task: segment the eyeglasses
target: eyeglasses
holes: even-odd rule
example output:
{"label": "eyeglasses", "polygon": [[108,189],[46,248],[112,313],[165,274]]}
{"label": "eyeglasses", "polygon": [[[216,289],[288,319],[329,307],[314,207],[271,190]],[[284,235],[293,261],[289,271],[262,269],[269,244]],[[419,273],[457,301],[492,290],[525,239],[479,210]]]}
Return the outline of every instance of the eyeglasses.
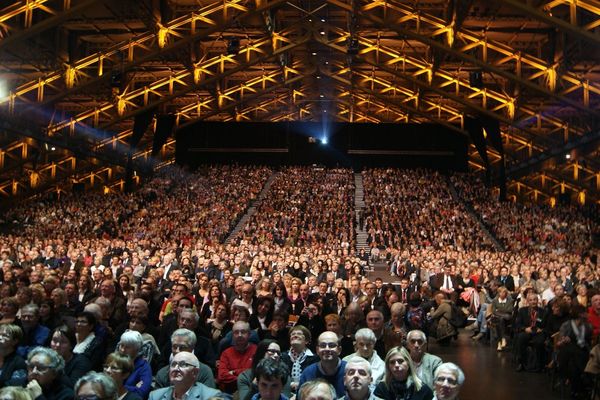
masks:
{"label": "eyeglasses", "polygon": [[108,365],[104,365],[103,368],[104,371],[111,371],[119,373],[123,371],[122,368],[116,367],[117,366]]}
{"label": "eyeglasses", "polygon": [[458,383],[459,382],[455,379],[450,377],[445,377],[441,376],[435,379],[435,382],[439,384],[444,384],[442,383],[447,382],[448,385],[452,386],[456,386]]}
{"label": "eyeglasses", "polygon": [[195,365],[187,362],[185,361],[174,361],[170,363],[170,368],[174,369],[177,368],[183,369],[188,368],[195,368],[199,367]]}
{"label": "eyeglasses", "polygon": [[321,342],[318,344],[319,348],[325,349],[326,348],[330,348],[334,349],[338,347],[338,343],[332,342]]}
{"label": "eyeglasses", "polygon": [[52,367],[43,365],[28,363],[29,362],[26,363],[28,370],[32,371],[36,370],[40,373],[45,373]]}

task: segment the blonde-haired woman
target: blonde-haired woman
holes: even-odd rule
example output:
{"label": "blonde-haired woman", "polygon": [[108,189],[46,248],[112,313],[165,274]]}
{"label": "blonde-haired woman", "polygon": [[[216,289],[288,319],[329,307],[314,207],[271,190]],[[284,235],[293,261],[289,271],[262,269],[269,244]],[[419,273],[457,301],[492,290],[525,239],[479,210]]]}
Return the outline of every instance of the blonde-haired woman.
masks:
{"label": "blonde-haired woman", "polygon": [[385,374],[384,378],[377,386],[374,392],[374,395],[384,400],[394,400],[398,399],[409,400],[429,400],[433,399],[433,393],[431,389],[418,378],[415,367],[412,361],[409,353],[405,348],[398,346],[389,350],[385,359]]}

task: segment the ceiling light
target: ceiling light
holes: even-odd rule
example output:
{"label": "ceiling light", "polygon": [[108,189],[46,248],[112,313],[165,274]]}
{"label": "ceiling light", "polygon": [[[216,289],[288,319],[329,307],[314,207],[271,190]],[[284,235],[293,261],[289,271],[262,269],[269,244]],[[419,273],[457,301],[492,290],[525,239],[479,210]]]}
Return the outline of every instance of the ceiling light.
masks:
{"label": "ceiling light", "polygon": [[571,159],[571,155],[570,154],[566,154],[565,157],[567,160]]}
{"label": "ceiling light", "polygon": [[325,18],[321,18],[321,22],[326,22],[326,19]]}
{"label": "ceiling light", "polygon": [[324,98],[325,97],[324,94],[320,94],[320,98]]}
{"label": "ceiling light", "polygon": [[325,31],[323,30],[321,30],[320,33],[321,35],[325,35]]}
{"label": "ceiling light", "polygon": [[51,151],[55,151],[56,149],[53,145],[51,148]]}
{"label": "ceiling light", "polygon": [[317,52],[312,52],[311,54],[314,56],[318,55],[317,54]]}

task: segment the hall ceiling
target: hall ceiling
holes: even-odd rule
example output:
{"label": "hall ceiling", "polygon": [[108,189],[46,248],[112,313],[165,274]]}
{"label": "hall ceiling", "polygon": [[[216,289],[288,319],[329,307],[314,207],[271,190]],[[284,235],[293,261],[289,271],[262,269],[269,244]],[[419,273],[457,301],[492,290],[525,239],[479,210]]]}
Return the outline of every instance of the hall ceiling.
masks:
{"label": "hall ceiling", "polygon": [[[170,138],[157,158],[151,158],[152,126],[133,150],[128,144],[135,116],[150,110],[177,115],[178,127],[198,121],[320,121],[324,119],[348,122],[433,122],[443,124],[467,136],[463,126],[464,117],[490,116],[500,122],[506,159],[509,193],[523,200],[552,203],[563,193],[576,202],[600,202],[600,1],[592,0],[432,0],[428,1],[274,0],[24,0],[0,1],[0,156],[0,197],[7,203],[43,192],[69,190],[74,182],[103,187],[107,191],[123,189],[128,152],[132,154],[133,168],[141,172],[148,164],[157,169],[174,161],[174,140]],[[473,169],[482,170],[484,163],[472,145],[468,162]],[[491,168],[497,172],[501,156],[488,146]],[[480,74],[482,84],[473,86],[472,76]]]}

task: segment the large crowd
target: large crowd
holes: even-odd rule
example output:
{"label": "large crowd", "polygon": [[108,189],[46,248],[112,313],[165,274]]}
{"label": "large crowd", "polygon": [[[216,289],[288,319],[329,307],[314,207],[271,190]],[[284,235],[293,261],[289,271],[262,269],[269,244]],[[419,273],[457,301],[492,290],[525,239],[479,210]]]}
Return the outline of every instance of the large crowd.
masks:
{"label": "large crowd", "polygon": [[[518,356],[518,369],[555,368],[570,381],[574,396],[585,396],[590,385],[582,371],[600,331],[600,282],[597,253],[589,240],[590,229],[559,228],[568,214],[572,223],[592,227],[593,223],[576,209],[549,212],[549,225],[566,235],[568,240],[546,240],[544,249],[537,248],[535,225],[547,210],[537,207],[528,220],[516,205],[497,205],[510,211],[533,229],[529,240],[512,247],[517,238],[497,232],[509,232],[510,217],[485,216],[484,197],[475,184],[461,184],[461,176],[450,177],[460,197],[451,196],[449,182],[437,172],[377,169],[363,171],[366,210],[356,222],[354,204],[354,177],[351,170],[290,166],[277,171],[265,167],[211,166],[192,173],[174,169],[164,170],[136,192],[124,194],[66,196],[19,204],[4,215],[6,233],[0,236],[0,383],[0,399],[31,399],[184,400],[191,397],[277,400],[286,398],[333,399],[448,399],[456,398],[465,379],[461,368],[425,351],[427,341],[434,339],[441,345],[452,345],[459,328],[453,315],[462,307],[478,321],[470,326],[475,340],[496,340],[499,352],[512,345]],[[500,253],[463,207],[460,196],[479,212],[508,250]],[[274,179],[253,214],[230,244],[224,240],[258,196],[270,176]],[[399,285],[385,284],[381,278],[370,280],[366,271],[369,262],[384,261]],[[368,230],[371,256],[354,251],[356,224]]]}
{"label": "large crowd", "polygon": [[492,243],[481,231],[478,225],[469,217],[460,203],[453,199],[447,184],[439,172],[424,170],[403,170],[391,169],[372,169],[363,172],[366,209],[364,224],[369,236],[369,243],[374,247],[405,249],[415,249],[422,248],[466,250],[483,250],[492,248]]}
{"label": "large crowd", "polygon": [[597,207],[591,206],[585,212],[573,205],[562,205],[554,208],[548,205],[524,204],[513,202],[501,202],[492,192],[491,188],[486,187],[479,176],[463,173],[452,175],[451,179],[461,196],[476,212],[497,238],[511,251],[518,252],[524,250],[530,250],[535,253],[562,252],[573,252],[581,254],[591,247],[592,234],[599,232]]}

